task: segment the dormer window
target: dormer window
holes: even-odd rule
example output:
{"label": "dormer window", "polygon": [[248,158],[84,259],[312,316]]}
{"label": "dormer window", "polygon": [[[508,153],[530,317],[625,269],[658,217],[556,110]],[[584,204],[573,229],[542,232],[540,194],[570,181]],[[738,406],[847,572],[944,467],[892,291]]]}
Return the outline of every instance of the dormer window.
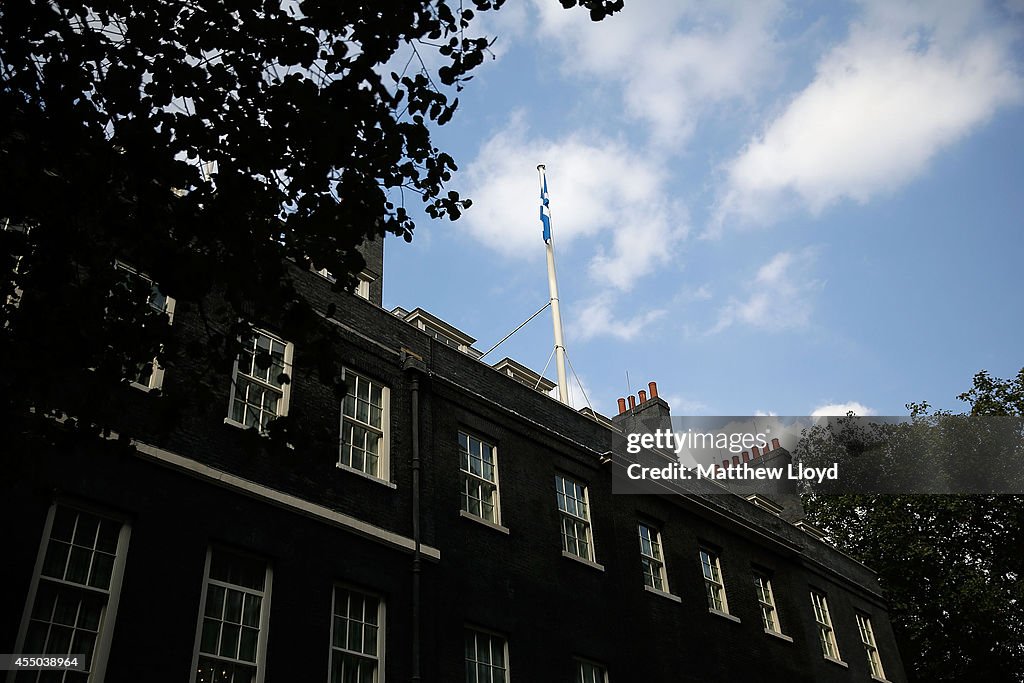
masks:
{"label": "dormer window", "polygon": [[[365,270],[357,275],[358,281],[356,287],[352,293],[366,300],[370,300],[370,285],[376,278]],[[326,268],[317,270],[312,268],[313,272],[332,283],[337,282],[337,278]]]}
{"label": "dormer window", "polygon": [[399,307],[392,310],[392,314],[410,324],[444,345],[458,350],[475,358],[480,357],[481,353],[472,346],[476,340],[455,327],[420,308],[408,311]]}
{"label": "dormer window", "polygon": [[494,365],[494,369],[531,388],[546,394],[556,387],[555,383],[544,377],[518,362],[510,358],[506,357]]}

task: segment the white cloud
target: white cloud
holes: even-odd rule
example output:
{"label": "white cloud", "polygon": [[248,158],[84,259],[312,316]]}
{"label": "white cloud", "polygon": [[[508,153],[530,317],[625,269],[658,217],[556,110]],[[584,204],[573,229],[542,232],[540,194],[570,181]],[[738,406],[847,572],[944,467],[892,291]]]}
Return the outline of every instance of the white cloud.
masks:
{"label": "white cloud", "polygon": [[772,27],[781,13],[782,3],[775,0],[739,0],[715,3],[679,0],[630,0],[621,12],[599,23],[590,22],[585,12],[567,12],[548,0],[534,0],[535,10],[540,13],[539,30],[543,39],[560,45],[564,54],[563,71],[610,80],[620,85],[628,114],[649,124],[653,138],[658,143],[682,144],[690,137],[700,116],[711,106],[725,100],[745,100],[774,74],[777,48]]}
{"label": "white cloud", "polygon": [[674,298],[674,303],[685,303],[705,301],[709,300],[714,297],[710,286],[705,283],[696,288],[685,286]]}
{"label": "white cloud", "polygon": [[742,324],[757,328],[775,331],[805,326],[809,321],[814,295],[823,288],[824,283],[812,277],[812,268],[817,258],[816,250],[811,247],[798,251],[787,251],[778,253],[766,264],[759,269],[754,279],[745,284],[750,293],[745,299],[731,298],[719,311],[718,320],[708,334],[715,334],[737,324]]}
{"label": "white cloud", "polygon": [[818,406],[811,413],[811,417],[841,416],[846,416],[848,412],[852,412],[858,416],[867,416],[876,415],[875,410],[861,403],[854,401],[843,403],[835,403]]}
{"label": "white cloud", "polygon": [[667,395],[662,397],[669,405],[673,415],[700,415],[705,413],[709,407],[705,402],[697,399],[688,398],[682,395],[676,394]]}
{"label": "white cloud", "polygon": [[778,415],[773,411],[763,411],[759,409],[753,413],[754,416],[758,416],[765,417],[771,416],[773,417]]}
{"label": "white cloud", "polygon": [[852,25],[847,39],[824,55],[818,63],[813,81],[727,166],[727,185],[719,209],[719,222],[733,217],[757,223],[773,220],[784,200],[795,199],[814,214],[843,198],[863,202],[901,187],[925,170],[931,158],[988,120],[1001,106],[1021,101],[1022,81],[1017,72],[1012,48],[1019,35],[994,25],[981,2],[900,3],[866,2],[863,18]]}
{"label": "white cloud", "polygon": [[590,277],[602,284],[627,292],[640,277],[672,263],[673,249],[688,234],[688,217],[684,207],[672,199],[664,167],[620,141],[576,134],[559,141],[531,137],[520,116],[516,115],[509,126],[489,139],[463,175],[467,193],[475,202],[462,220],[472,236],[508,257],[523,258],[544,253],[539,218],[539,185],[535,164],[546,163],[556,250],[588,250]]}
{"label": "white cloud", "polygon": [[490,48],[491,53],[496,60],[504,56],[514,43],[530,30],[530,18],[527,5],[521,2],[506,2],[499,11],[477,11],[471,26],[473,36],[485,36],[494,40]]}
{"label": "white cloud", "polygon": [[613,310],[614,301],[612,296],[606,292],[582,303],[580,312],[574,321],[572,329],[574,338],[584,341],[601,336],[609,336],[626,341],[633,340],[642,334],[649,325],[668,313],[663,309],[655,309],[642,312],[626,318],[618,317]]}

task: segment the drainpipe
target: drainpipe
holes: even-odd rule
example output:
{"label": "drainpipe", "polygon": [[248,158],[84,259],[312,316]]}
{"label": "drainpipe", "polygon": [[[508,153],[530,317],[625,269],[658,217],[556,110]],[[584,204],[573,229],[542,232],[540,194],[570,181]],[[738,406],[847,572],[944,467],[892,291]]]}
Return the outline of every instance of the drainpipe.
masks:
{"label": "drainpipe", "polygon": [[412,567],[412,674],[411,679],[414,683],[421,681],[420,666],[420,609],[421,605],[420,588],[422,558],[421,553],[420,516],[420,469],[419,418],[419,376],[413,369],[411,381],[412,465],[412,521],[414,548]]}

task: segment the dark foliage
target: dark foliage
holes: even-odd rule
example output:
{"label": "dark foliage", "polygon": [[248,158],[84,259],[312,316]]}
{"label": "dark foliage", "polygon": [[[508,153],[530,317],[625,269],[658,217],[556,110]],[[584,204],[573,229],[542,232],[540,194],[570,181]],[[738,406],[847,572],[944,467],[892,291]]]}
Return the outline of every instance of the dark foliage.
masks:
{"label": "dark foliage", "polygon": [[[836,546],[874,569],[890,603],[890,614],[908,676],[913,681],[984,681],[1016,683],[1024,679],[1024,582],[1024,497],[1016,495],[904,495],[853,494],[832,496],[816,494],[805,496],[804,503],[811,522],[825,531]],[[1024,416],[1024,369],[1014,379],[1002,380],[982,371],[975,376],[973,388],[958,397],[971,405],[971,417]],[[888,443],[885,450],[901,454],[904,466],[927,470],[934,467],[944,476],[953,471],[948,454],[930,450],[929,437],[944,433],[931,425],[943,425],[947,420],[933,421],[927,402],[907,405],[919,420],[910,431],[935,430],[915,439],[916,453]],[[835,448],[818,441],[801,448]],[[935,448],[946,449],[949,439],[934,440]],[[1022,464],[1018,458],[1012,475],[1019,480]],[[997,425],[1020,425],[1019,420],[999,421]],[[981,466],[981,458],[973,458],[969,467]],[[956,476],[970,476],[971,472],[958,472]]]}
{"label": "dark foliage", "polygon": [[[117,259],[145,274],[182,305],[198,306],[212,294],[232,307],[209,332],[215,343],[191,350],[208,355],[212,369],[231,363],[239,328],[221,321],[258,318],[262,312],[304,308],[287,279],[284,259],[333,272],[340,288],[352,286],[364,263],[356,248],[364,239],[391,234],[410,240],[415,227],[404,202],[418,197],[430,217],[456,219],[471,202],[447,187],[457,169],[454,159],[431,143],[431,128],[449,122],[458,106],[457,94],[488,55],[489,39],[471,34],[475,15],[500,8],[504,0],[396,0],[389,2],[150,0],[143,2],[6,0],[0,6],[0,228],[0,253],[0,299],[0,393],[8,409],[72,414],[85,424],[102,425],[108,391],[157,357],[172,365],[177,351],[168,338],[166,320],[148,306],[150,285],[128,280],[113,266]],[[559,0],[567,8],[584,6],[595,21],[619,10],[622,0]],[[74,400],[68,388],[88,375],[91,395]]]}

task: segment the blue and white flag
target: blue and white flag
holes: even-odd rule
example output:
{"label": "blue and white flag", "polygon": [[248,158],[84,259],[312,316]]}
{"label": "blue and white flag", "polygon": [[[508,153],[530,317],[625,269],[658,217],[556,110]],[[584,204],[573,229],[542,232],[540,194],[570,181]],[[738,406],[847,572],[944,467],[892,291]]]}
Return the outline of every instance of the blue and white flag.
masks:
{"label": "blue and white flag", "polygon": [[543,227],[542,236],[545,243],[551,242],[551,227],[549,201],[547,186],[546,181],[546,176],[542,174],[540,200],[541,198],[540,214],[540,218]]}

